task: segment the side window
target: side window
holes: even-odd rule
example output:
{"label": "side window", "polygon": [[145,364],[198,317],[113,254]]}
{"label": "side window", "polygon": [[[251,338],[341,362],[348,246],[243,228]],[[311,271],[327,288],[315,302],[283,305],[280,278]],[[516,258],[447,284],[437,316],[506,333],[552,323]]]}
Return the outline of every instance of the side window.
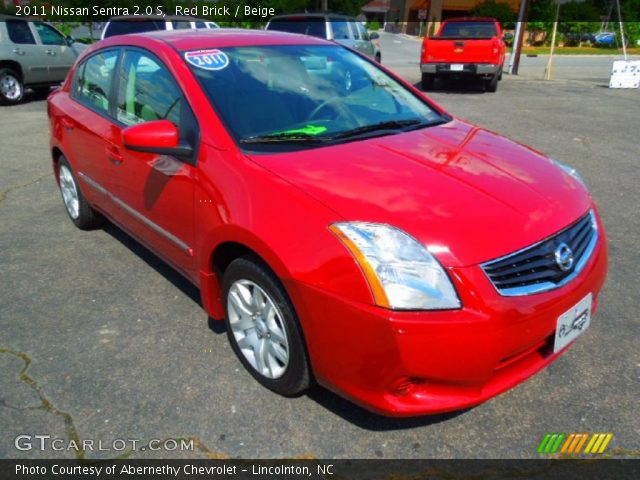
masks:
{"label": "side window", "polygon": [[196,29],[206,29],[208,28],[206,22],[199,21],[195,22]]}
{"label": "side window", "polygon": [[369,33],[364,25],[363,25],[359,22],[356,23],[356,24],[359,31],[360,31],[360,35],[363,40],[368,41],[369,41]]}
{"label": "side window", "polygon": [[357,22],[351,22],[351,29],[353,33],[354,38],[357,40],[361,39],[360,38],[360,32],[358,28],[359,23]]}
{"label": "side window", "polygon": [[34,25],[42,44],[47,45],[66,45],[66,41],[63,35],[59,32],[49,25],[37,21]]}
{"label": "side window", "polygon": [[334,18],[330,20],[333,32],[333,39],[338,40],[350,39],[349,27],[347,22],[343,20]]}
{"label": "side window", "polygon": [[35,39],[27,22],[20,20],[6,20],[6,26],[8,33],[9,38],[13,43],[18,44],[34,44],[36,43]]}
{"label": "side window", "polygon": [[75,98],[93,108],[102,112],[108,113],[110,109],[109,96],[113,82],[115,66],[117,62],[118,51],[107,51],[102,53],[96,54],[87,59],[78,71],[78,85],[73,87],[76,91]]}
{"label": "side window", "polygon": [[85,63],[81,63],[75,70],[70,93],[73,98],[78,99],[80,97],[82,90],[84,71]]}
{"label": "side window", "polygon": [[180,126],[181,111],[183,98],[182,93],[171,75],[165,67],[152,57],[137,51],[128,51],[120,74],[119,95],[117,107],[117,120],[127,125],[131,125],[154,120],[167,119],[173,122],[176,126]]}
{"label": "side window", "polygon": [[191,29],[191,22],[189,21],[174,21],[176,20],[172,21],[172,25],[174,30],[187,29]]}

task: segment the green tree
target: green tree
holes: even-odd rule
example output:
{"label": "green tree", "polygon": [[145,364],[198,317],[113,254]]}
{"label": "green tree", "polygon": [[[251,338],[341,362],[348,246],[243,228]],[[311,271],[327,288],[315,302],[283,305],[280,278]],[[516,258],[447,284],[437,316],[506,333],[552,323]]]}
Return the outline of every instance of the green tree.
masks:
{"label": "green tree", "polygon": [[492,0],[486,0],[472,8],[470,13],[472,16],[487,17],[494,18],[504,24],[507,23],[514,23],[517,19],[517,12],[514,11],[509,4]]}

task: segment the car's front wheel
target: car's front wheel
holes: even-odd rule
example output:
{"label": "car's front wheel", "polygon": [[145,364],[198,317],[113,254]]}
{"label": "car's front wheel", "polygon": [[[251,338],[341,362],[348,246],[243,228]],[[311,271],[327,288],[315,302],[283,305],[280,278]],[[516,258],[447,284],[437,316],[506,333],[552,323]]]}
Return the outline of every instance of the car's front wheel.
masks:
{"label": "car's front wheel", "polygon": [[70,165],[64,156],[59,158],[57,171],[58,179],[58,183],[65,208],[72,222],[79,228],[83,230],[90,230],[98,227],[103,221],[103,217],[91,207],[84,197],[78,185],[76,177]]}
{"label": "car's front wheel", "polygon": [[254,257],[248,256],[236,259],[226,268],[223,279],[223,293],[227,333],[232,348],[244,366],[262,385],[279,394],[289,396],[300,394],[311,385],[311,373],[304,339],[295,310],[281,283],[272,271],[262,262]]}
{"label": "car's front wheel", "polygon": [[24,86],[20,76],[13,70],[9,68],[0,68],[0,105],[13,105],[18,103],[22,100],[24,93]]}

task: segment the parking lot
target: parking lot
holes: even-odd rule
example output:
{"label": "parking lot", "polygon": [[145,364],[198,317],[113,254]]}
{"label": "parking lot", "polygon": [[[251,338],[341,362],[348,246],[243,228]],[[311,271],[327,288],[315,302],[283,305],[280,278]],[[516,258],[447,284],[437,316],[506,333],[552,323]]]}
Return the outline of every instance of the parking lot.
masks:
{"label": "parking lot", "polygon": [[[612,58],[557,58],[553,82],[541,81],[546,58],[523,58],[519,77],[505,75],[497,94],[486,93],[469,83],[438,84],[429,95],[455,115],[523,142],[581,171],[599,207],[610,243],[609,277],[589,331],[555,363],[518,387],[476,408],[452,414],[411,419],[391,419],[373,415],[319,387],[299,398],[284,399],[261,387],[241,366],[227,343],[222,324],[210,322],[200,305],[198,290],[113,225],[90,233],[78,231],[67,218],[51,171],[45,98],[28,97],[23,105],[0,109],[0,269],[0,458],[76,457],[75,450],[19,451],[13,446],[16,435],[44,434],[71,440],[93,439],[111,445],[114,439],[164,440],[193,439],[194,451],[85,451],[86,458],[109,458],[123,454],[141,458],[163,457],[440,458],[535,458],[537,445],[546,432],[613,432],[610,452],[618,456],[640,456],[640,422],[637,411],[640,394],[640,320],[640,246],[640,174],[638,150],[640,91],[606,89]],[[401,36],[383,35],[383,62],[416,85],[419,81],[418,42]]]}

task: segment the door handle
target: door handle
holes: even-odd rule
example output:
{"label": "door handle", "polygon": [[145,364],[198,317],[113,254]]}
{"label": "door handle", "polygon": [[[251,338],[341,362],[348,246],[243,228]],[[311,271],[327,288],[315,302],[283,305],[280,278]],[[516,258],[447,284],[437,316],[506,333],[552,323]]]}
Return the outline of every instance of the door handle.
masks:
{"label": "door handle", "polygon": [[124,159],[122,155],[117,148],[118,147],[112,146],[114,147],[107,147],[106,150],[106,154],[110,161],[116,165],[118,165],[122,163]]}
{"label": "door handle", "polygon": [[46,49],[48,50],[45,50],[45,53],[50,54],[48,55],[55,56],[56,54],[56,52],[50,49]]}
{"label": "door handle", "polygon": [[64,118],[62,118],[61,121],[61,123],[64,129],[69,132],[74,130],[75,127],[73,123],[70,121]]}
{"label": "door handle", "polygon": [[24,55],[25,53],[24,51],[18,48],[14,48],[12,51],[14,53],[18,55]]}

